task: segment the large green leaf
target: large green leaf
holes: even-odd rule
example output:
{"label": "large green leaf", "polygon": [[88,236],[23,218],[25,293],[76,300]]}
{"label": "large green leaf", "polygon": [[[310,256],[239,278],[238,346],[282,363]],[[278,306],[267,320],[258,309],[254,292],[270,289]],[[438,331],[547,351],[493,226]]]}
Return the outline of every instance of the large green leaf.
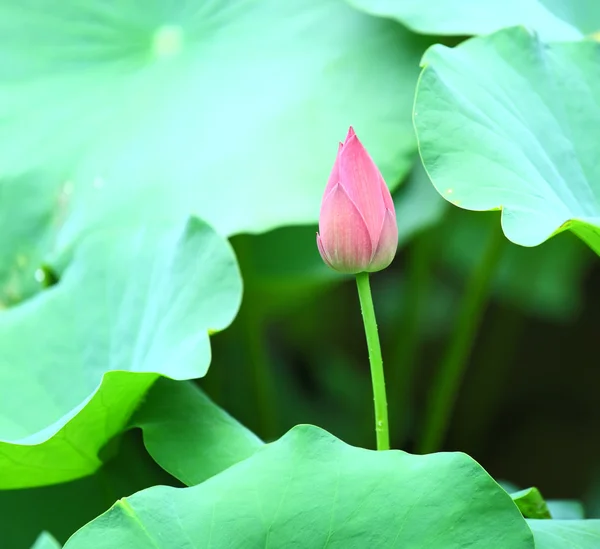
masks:
{"label": "large green leaf", "polygon": [[277,442],[268,445],[248,459],[195,487],[183,489],[155,487],[120,501],[109,511],[76,533],[66,544],[67,549],[125,547],[133,549],[151,546],[157,549],[178,548],[185,546],[242,548],[261,547],[322,547],[351,549],[403,547],[430,549],[491,548],[533,549],[532,534],[508,495],[467,455],[455,453],[415,456],[398,451],[378,452],[351,447],[318,428],[300,425]]}
{"label": "large green leaf", "polygon": [[536,30],[544,39],[561,40],[576,40],[587,34],[600,30],[600,4],[595,0],[505,0],[501,2],[496,0],[346,0],[352,5],[369,13],[396,19],[415,31],[430,34],[457,35],[487,34],[505,27],[520,25]]}
{"label": "large green leaf", "polygon": [[600,545],[600,520],[549,520],[531,519],[527,521],[534,534],[536,549],[597,549]]}
{"label": "large green leaf", "polygon": [[163,378],[157,381],[146,397],[143,404],[133,417],[131,424],[142,429],[147,450],[158,463],[171,474],[188,485],[198,484],[234,464],[247,458],[263,445],[262,441],[215,404],[196,386],[191,383],[179,382]]}
{"label": "large green leaf", "polygon": [[593,42],[544,44],[522,28],[513,28],[482,38],[474,38],[453,49],[434,45],[425,55],[415,103],[414,120],[423,162],[436,188],[446,199],[463,208],[474,210],[502,209],[502,224],[506,236],[515,243],[527,246],[539,245],[558,231],[571,229],[600,254],[600,165],[597,161],[597,143],[600,138],[600,106],[597,101],[600,90],[600,44]]}
{"label": "large green leaf", "polygon": [[[226,0],[199,4],[163,0],[111,2],[66,0],[54,5],[34,0],[19,3],[1,0],[0,109],[0,173],[7,176],[35,169],[69,169],[70,213],[63,239],[69,242],[86,227],[129,220],[177,219],[194,212],[222,232],[261,231],[282,224],[315,222],[323,188],[335,157],[337,144],[352,123],[390,183],[395,183],[409,170],[416,145],[409,117],[420,56],[429,42],[391,21],[370,17],[349,7],[343,0]],[[37,47],[31,47],[31,36],[35,36]]]}
{"label": "large green leaf", "polygon": [[0,316],[0,489],[50,484],[76,478],[93,472],[101,463],[97,454],[102,445],[122,429],[145,392],[160,374],[177,379],[197,378],[205,375],[210,359],[209,330],[221,330],[229,324],[237,311],[241,295],[241,282],[233,254],[228,244],[203,222],[193,219],[184,227],[104,231],[86,239],[77,248],[59,284]]}

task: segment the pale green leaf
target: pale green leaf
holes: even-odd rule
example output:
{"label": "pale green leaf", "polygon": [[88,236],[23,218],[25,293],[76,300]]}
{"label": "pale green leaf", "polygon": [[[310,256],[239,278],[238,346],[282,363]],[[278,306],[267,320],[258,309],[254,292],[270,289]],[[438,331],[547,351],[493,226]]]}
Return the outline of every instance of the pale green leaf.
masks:
{"label": "pale green leaf", "polygon": [[531,519],[527,521],[534,534],[535,542],[535,549],[598,549],[600,546],[600,520],[541,520]]}
{"label": "pale green leaf", "polygon": [[464,454],[448,453],[417,456],[398,451],[378,452],[351,447],[316,427],[299,425],[276,443],[267,445],[249,458],[199,485],[184,489],[155,487],[119,501],[112,509],[76,533],[66,544],[66,549],[106,549],[114,547],[172,549],[188,546],[250,549],[267,547],[318,547],[352,549],[404,547],[414,549],[489,549],[493,548],[534,549],[531,532],[510,497],[470,458]]}
{"label": "pale green leaf", "polygon": [[234,256],[228,244],[203,222],[193,219],[184,226],[104,231],[81,241],[58,284],[18,306],[5,311],[0,319],[0,489],[52,484],[89,474],[100,466],[99,449],[123,428],[144,394],[159,375],[180,379],[198,378],[205,374],[210,361],[209,330],[225,329],[235,315],[241,299],[241,283]]}
{"label": "pale green leaf", "polygon": [[61,545],[52,537],[52,535],[47,532],[42,532],[39,536],[34,544],[30,549],[61,549]]}
{"label": "pale green leaf", "polygon": [[548,500],[547,504],[551,514],[554,519],[566,520],[583,519],[585,518],[585,510],[583,505],[580,501],[574,500]]}
{"label": "pale green leaf", "polygon": [[559,231],[570,229],[600,254],[600,165],[597,161],[597,143],[600,137],[600,106],[597,99],[600,93],[600,44],[592,42],[545,44],[522,28],[512,28],[481,38],[474,38],[453,49],[434,45],[425,55],[414,108],[414,120],[424,165],[437,189],[447,200],[465,209],[478,210],[502,209],[502,225],[507,238],[524,246],[537,246]]}
{"label": "pale green leaf", "polygon": [[594,0],[409,0],[346,0],[352,5],[369,13],[396,19],[415,31],[427,34],[458,35],[487,34],[505,27],[520,25],[533,29],[546,39],[559,40],[577,40],[588,34],[600,30],[600,3]]}
{"label": "pale green leaf", "polygon": [[197,214],[224,234],[265,230],[281,225],[313,222],[317,219],[321,194],[334,161],[338,143],[352,124],[392,186],[409,171],[416,146],[410,116],[419,58],[429,42],[391,21],[370,17],[349,7],[343,0],[263,1],[228,0],[194,3],[162,0],[112,2],[65,0],[58,3],[2,0],[0,4],[0,33],[3,37],[0,65],[1,175],[6,176],[36,170],[66,170],[70,177],[52,182],[70,189],[67,222],[60,243],[72,243],[86,228],[129,221],[132,217],[145,223]]}

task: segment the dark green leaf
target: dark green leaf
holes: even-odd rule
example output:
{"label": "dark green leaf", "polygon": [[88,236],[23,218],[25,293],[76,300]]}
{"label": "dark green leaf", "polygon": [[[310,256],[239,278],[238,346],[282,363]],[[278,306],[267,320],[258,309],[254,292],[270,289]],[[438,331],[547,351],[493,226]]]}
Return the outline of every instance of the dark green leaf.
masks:
{"label": "dark green leaf", "polygon": [[247,458],[264,444],[258,438],[210,400],[200,389],[190,382],[179,382],[163,378],[158,380],[149,392],[143,404],[132,419],[132,426],[143,429],[144,442],[148,451],[161,467],[189,486],[198,484],[234,464]]}
{"label": "dark green leaf", "polygon": [[5,549],[30,549],[37,535],[43,531],[50,532],[57,540],[64,542],[77,530],[112,506],[119,498],[130,495],[145,488],[158,484],[178,486],[178,482],[161,469],[151,458],[145,450],[140,431],[131,431],[111,443],[115,448],[115,453],[100,469],[90,476],[66,483],[35,488],[12,490],[0,490],[0,548]]}
{"label": "dark green leaf", "polygon": [[510,495],[525,518],[538,519],[550,519],[552,518],[546,502],[537,488],[534,487],[522,490]]}

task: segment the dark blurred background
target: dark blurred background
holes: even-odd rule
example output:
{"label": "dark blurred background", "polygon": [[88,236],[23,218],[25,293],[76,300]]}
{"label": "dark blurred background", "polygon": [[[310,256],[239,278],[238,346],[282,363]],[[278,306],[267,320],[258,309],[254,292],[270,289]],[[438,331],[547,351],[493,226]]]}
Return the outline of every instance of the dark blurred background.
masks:
{"label": "dark blurred background", "polygon": [[[571,233],[562,233],[536,249],[513,245],[503,235],[482,305],[482,314],[467,360],[441,449],[463,451],[474,457],[497,479],[522,487],[536,485],[547,498],[585,499],[588,516],[600,514],[599,420],[598,389],[600,381],[596,350],[600,307],[600,270],[594,254]],[[201,383],[213,399],[266,440],[273,440],[297,423],[316,423],[351,444],[374,448],[372,400],[366,345],[354,281],[329,270],[322,264],[314,242],[315,227],[283,228],[261,236],[246,235],[233,238],[246,285],[242,310],[230,329],[213,337],[214,359],[208,375]],[[500,212],[471,212],[448,206],[434,193],[423,190],[429,205],[421,208],[409,187],[432,185],[418,172],[396,194],[402,245],[390,269],[371,276],[384,356],[393,447],[417,452],[430,391],[453,333],[474,272],[480,268],[491,238],[500,225]],[[402,242],[404,213],[417,219]]]}

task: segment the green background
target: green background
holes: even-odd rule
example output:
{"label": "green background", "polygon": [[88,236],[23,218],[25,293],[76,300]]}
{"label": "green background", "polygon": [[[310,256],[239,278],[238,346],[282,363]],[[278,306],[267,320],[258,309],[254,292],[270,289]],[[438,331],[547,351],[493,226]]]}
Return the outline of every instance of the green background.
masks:
{"label": "green background", "polygon": [[[0,546],[11,549],[100,547],[262,546],[375,547],[521,549],[594,548],[600,546],[600,495],[597,333],[600,292],[600,174],[599,170],[600,8],[591,0],[472,1],[307,0],[135,1],[68,0],[54,6],[39,0],[0,0]],[[387,379],[393,453],[374,453],[372,398],[366,348],[354,281],[325,267],[315,246],[320,201],[338,146],[351,124],[377,164],[394,196],[399,234],[398,254],[389,269],[371,276]],[[459,356],[440,431],[428,439],[441,366],[451,356]],[[444,452],[420,456],[422,448]]]}

